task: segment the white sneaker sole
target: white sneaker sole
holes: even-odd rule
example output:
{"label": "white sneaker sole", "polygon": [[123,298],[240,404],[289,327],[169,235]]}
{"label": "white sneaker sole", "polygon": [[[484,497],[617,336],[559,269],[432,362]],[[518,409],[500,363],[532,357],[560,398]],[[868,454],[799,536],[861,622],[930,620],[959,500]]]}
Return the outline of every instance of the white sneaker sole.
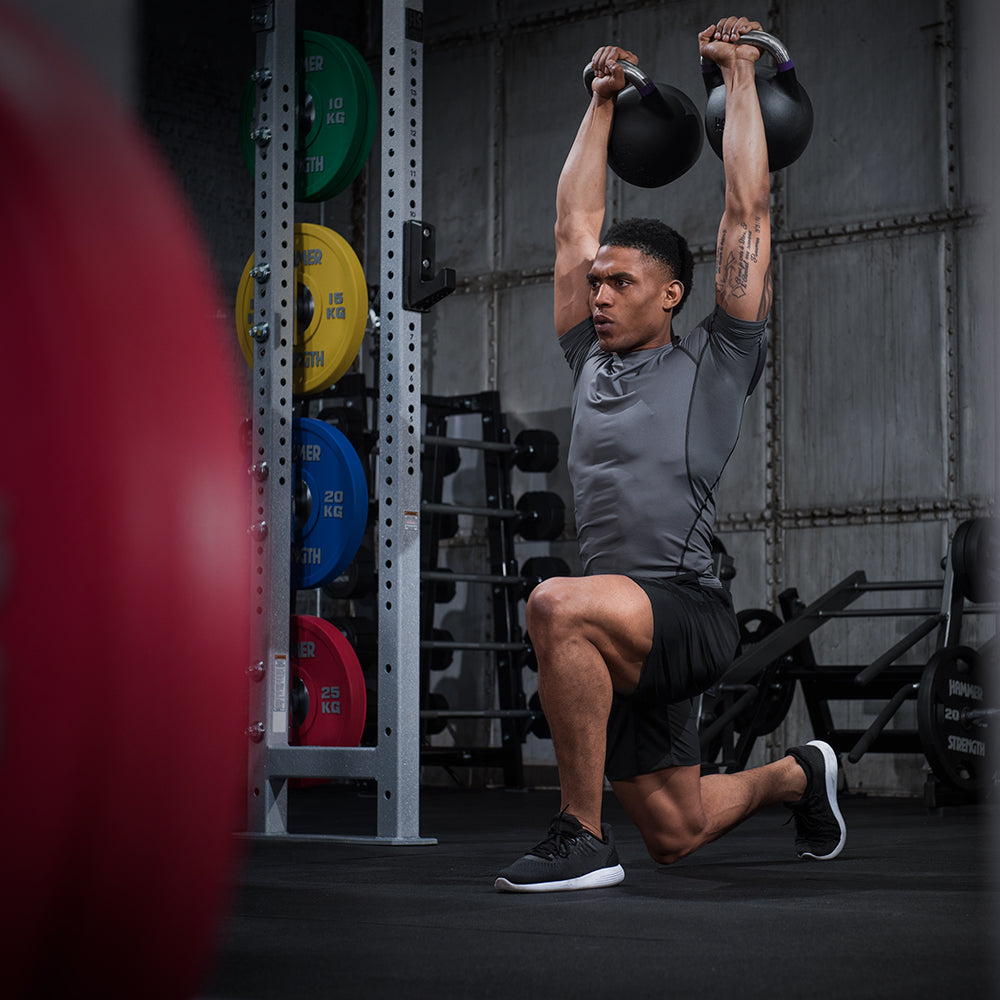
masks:
{"label": "white sneaker sole", "polygon": [[610,867],[596,870],[571,879],[536,883],[516,884],[502,877],[497,878],[493,887],[499,892],[532,893],[580,890],[607,887],[621,883],[626,876],[621,864]]}
{"label": "white sneaker sole", "polygon": [[846,842],[846,826],[839,808],[837,797],[838,764],[836,756],[831,746],[824,741],[814,740],[807,744],[815,747],[822,753],[824,760],[825,783],[827,798],[840,829],[840,838],[836,846],[831,852],[821,855],[805,852],[799,855],[803,858],[819,860],[830,860],[838,856],[842,851]]}

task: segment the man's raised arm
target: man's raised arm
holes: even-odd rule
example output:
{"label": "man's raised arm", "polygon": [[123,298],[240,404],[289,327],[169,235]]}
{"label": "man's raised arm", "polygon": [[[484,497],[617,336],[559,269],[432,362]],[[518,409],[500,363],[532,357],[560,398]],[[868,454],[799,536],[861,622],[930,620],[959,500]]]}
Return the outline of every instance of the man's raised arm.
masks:
{"label": "man's raised arm", "polygon": [[725,210],[720,224],[717,245],[716,301],[730,316],[745,320],[763,320],[771,306],[769,179],[766,143],[754,76],[754,65],[761,51],[752,44],[737,45],[732,42],[747,31],[761,28],[760,23],[730,16],[709,27],[698,36],[701,56],[719,65],[726,87],[726,121],[723,136],[723,159],[726,183]]}
{"label": "man's raised arm", "polygon": [[591,63],[595,71],[591,100],[561,172],[556,193],[554,300],[554,321],[557,334],[561,336],[590,315],[589,288],[586,277],[598,249],[605,208],[607,160],[607,147],[613,118],[615,94],[625,86],[625,77],[617,60],[637,61],[633,54],[614,46],[606,46],[596,52]]}

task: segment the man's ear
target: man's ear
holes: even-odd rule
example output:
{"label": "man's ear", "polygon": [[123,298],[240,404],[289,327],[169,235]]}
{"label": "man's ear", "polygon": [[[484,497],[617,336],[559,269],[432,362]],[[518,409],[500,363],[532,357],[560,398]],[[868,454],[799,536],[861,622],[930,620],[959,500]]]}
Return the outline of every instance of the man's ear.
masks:
{"label": "man's ear", "polygon": [[674,309],[683,297],[685,288],[679,280],[675,279],[664,286],[664,290],[662,304],[663,311],[666,312]]}

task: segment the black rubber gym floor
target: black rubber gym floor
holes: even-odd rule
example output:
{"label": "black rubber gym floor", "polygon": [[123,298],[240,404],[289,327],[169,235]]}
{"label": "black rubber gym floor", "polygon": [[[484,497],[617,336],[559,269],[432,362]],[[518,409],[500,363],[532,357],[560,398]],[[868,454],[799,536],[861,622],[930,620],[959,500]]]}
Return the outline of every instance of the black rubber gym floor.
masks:
{"label": "black rubber gym floor", "polygon": [[[612,889],[538,895],[497,894],[491,886],[496,871],[542,839],[559,793],[427,789],[421,795],[421,833],[439,840],[435,846],[379,846],[287,839],[253,839],[247,843],[240,881],[204,998],[554,998],[558,997],[781,998],[986,998],[999,996],[996,869],[998,860],[995,807],[967,806],[928,811],[919,800],[842,798],[848,830],[846,851],[833,862],[801,862],[793,854],[793,830],[782,807],[765,810],[720,840],[669,868],[655,864],[647,856],[637,833],[609,794],[605,818],[614,824],[626,880]],[[292,790],[289,829],[351,833],[374,817],[374,801],[343,785]]]}

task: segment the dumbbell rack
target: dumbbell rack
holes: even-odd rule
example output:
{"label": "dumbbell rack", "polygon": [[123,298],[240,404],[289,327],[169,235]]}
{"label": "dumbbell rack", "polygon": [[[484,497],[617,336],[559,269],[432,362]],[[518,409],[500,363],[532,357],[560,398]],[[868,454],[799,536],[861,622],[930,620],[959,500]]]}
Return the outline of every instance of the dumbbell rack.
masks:
{"label": "dumbbell rack", "polygon": [[252,453],[250,690],[247,828],[249,834],[287,835],[287,780],[292,777],[374,779],[377,784],[377,829],[374,837],[331,837],[335,839],[401,844],[434,843],[419,835],[419,660],[421,316],[403,307],[413,290],[404,243],[407,225],[420,219],[422,178],[422,0],[382,0],[381,175],[381,348],[379,394],[379,454],[375,490],[378,499],[377,554],[379,569],[378,739],[376,747],[292,747],[288,741],[290,701],[289,602],[293,465],[291,451],[293,408],[291,378],[295,299],[293,249],[296,94],[295,77],[295,5],[293,0],[263,0],[250,6],[257,43],[258,124],[265,124],[269,134],[258,138],[254,174],[254,208],[257,330],[253,376]]}
{"label": "dumbbell rack", "polygon": [[[449,418],[472,414],[481,416],[482,439],[460,442],[482,453],[485,491],[485,511],[509,510],[513,507],[510,490],[510,455],[512,447],[497,391],[451,397],[425,396],[425,450],[423,488],[421,638],[423,719],[498,718],[501,725],[500,747],[422,747],[421,758],[424,764],[503,767],[506,787],[523,788],[522,743],[533,714],[526,709],[519,656],[526,649],[519,622],[519,601],[523,587],[514,550],[514,527],[511,518],[485,516],[489,574],[454,574],[438,570],[441,518],[468,509],[442,503],[443,482],[448,472],[443,449],[457,447],[447,435]],[[435,650],[475,650],[493,655],[499,709],[434,709],[428,701],[429,663]],[[440,583],[462,581],[490,586],[493,636],[489,641],[456,641],[439,639],[434,631],[435,589]]]}

